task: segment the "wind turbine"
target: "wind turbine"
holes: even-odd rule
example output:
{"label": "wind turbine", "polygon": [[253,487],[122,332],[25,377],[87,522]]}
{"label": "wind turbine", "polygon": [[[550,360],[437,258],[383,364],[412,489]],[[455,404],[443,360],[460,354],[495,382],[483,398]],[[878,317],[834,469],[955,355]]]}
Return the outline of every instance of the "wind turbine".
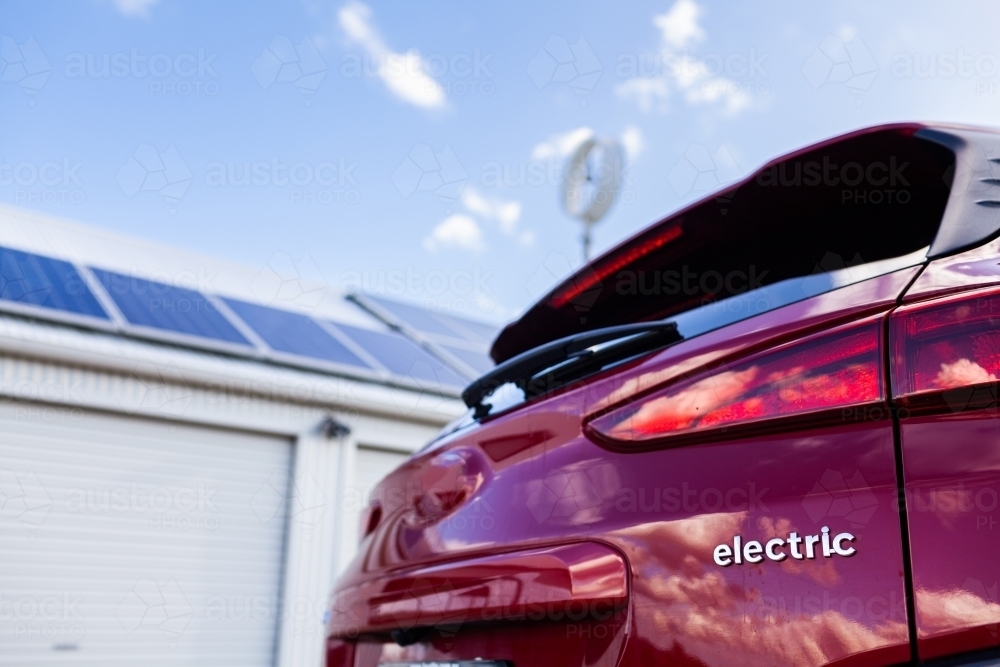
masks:
{"label": "wind turbine", "polygon": [[604,217],[619,195],[623,168],[623,151],[619,143],[613,139],[590,138],[578,146],[566,165],[562,186],[563,204],[569,215],[581,221],[584,226],[582,241],[584,262],[590,260],[591,232],[594,225]]}

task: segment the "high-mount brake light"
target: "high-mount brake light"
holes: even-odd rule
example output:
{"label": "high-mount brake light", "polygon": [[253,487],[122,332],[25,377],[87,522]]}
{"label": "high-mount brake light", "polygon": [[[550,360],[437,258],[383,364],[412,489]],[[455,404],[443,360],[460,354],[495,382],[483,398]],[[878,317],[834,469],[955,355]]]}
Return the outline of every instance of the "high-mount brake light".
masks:
{"label": "high-mount brake light", "polygon": [[996,401],[995,389],[1000,373],[1000,290],[993,288],[901,307],[890,317],[891,381],[893,399],[902,406],[919,406],[945,402],[951,407],[972,407],[976,404]]}
{"label": "high-mount brake light", "polygon": [[679,224],[674,224],[659,232],[652,237],[601,264],[595,265],[592,270],[579,277],[563,290],[552,297],[550,303],[555,308],[561,308],[592,289],[600,287],[603,280],[616,273],[629,264],[642,258],[663,246],[675,241],[683,235],[683,227]]}
{"label": "high-mount brake light", "polygon": [[880,348],[880,317],[770,349],[699,373],[590,421],[588,428],[597,439],[627,445],[649,443],[676,436],[714,433],[722,429],[763,426],[777,419],[793,417],[824,419],[864,419],[876,414],[887,415],[883,410],[856,410],[861,407],[876,406],[884,402]]}

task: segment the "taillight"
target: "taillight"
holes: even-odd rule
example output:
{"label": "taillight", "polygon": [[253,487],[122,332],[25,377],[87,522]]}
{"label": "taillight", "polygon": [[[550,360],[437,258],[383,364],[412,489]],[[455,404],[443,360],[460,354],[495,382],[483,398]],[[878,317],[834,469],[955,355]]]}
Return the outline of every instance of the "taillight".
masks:
{"label": "taillight", "polygon": [[854,409],[884,401],[880,356],[880,319],[872,319],[865,322],[807,338],[702,372],[591,421],[588,428],[597,439],[625,443],[645,443],[678,436],[716,433],[723,429],[762,426],[776,420],[795,416],[854,420],[872,412]]}
{"label": "taillight", "polygon": [[[908,406],[933,403],[968,393],[970,389],[983,389],[983,398],[992,402],[992,388],[1000,375],[1000,293],[995,289],[960,295],[900,308],[891,316],[890,335],[892,353],[891,382],[893,398],[902,405]],[[958,400],[965,402],[971,394]]]}

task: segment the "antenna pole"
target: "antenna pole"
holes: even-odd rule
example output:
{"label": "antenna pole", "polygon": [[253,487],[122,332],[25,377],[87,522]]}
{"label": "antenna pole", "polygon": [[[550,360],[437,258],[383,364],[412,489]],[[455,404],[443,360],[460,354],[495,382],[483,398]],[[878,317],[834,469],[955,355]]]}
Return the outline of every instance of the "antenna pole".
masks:
{"label": "antenna pole", "polygon": [[[569,214],[583,223],[582,252],[584,264],[590,260],[592,240],[592,226],[603,218],[618,196],[621,180],[620,166],[624,151],[615,140],[589,138],[577,147],[565,167],[561,189],[563,204]],[[592,154],[601,163],[593,167],[587,162]]]}

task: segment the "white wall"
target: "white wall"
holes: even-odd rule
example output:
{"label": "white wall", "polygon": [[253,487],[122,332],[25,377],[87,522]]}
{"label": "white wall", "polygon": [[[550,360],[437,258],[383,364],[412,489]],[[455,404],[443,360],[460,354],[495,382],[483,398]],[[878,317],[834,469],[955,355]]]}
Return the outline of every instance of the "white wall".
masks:
{"label": "white wall", "polygon": [[[144,417],[182,424],[195,424],[291,438],[294,450],[294,467],[285,542],[283,597],[286,611],[280,622],[278,666],[316,666],[322,663],[324,633],[323,616],[333,578],[355,552],[357,536],[357,464],[359,443],[366,452],[373,446],[401,457],[430,438],[464,407],[455,399],[260,364],[254,362],[174,348],[0,315],[0,401],[11,402],[42,420],[49,405]],[[321,423],[331,415],[352,431],[346,438],[327,438],[319,430]],[[371,485],[372,470],[366,468],[364,484]],[[375,464],[391,465],[390,455]]]}

